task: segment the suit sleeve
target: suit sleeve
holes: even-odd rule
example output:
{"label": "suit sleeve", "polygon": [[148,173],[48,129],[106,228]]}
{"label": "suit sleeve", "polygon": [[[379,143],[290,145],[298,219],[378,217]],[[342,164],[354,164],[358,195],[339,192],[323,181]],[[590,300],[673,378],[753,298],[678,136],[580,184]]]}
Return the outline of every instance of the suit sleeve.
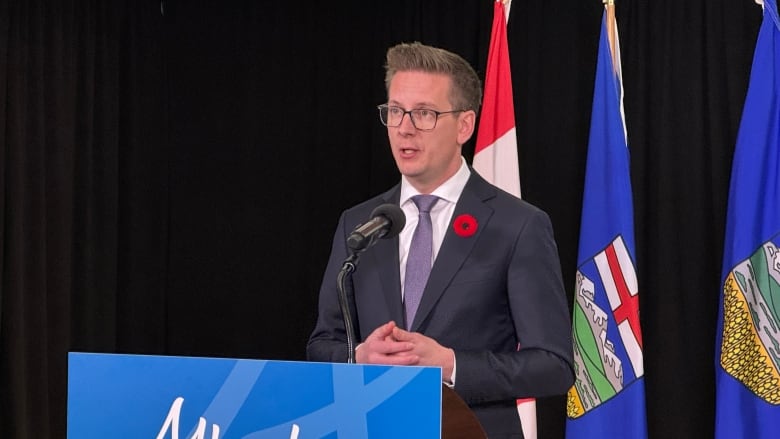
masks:
{"label": "suit sleeve", "polygon": [[509,260],[506,275],[506,292],[516,336],[520,349],[512,352],[472,351],[456,351],[457,371],[455,389],[470,405],[524,397],[540,397],[565,394],[574,382],[570,315],[561,275],[559,258],[551,224],[547,215],[536,208],[517,234]]}

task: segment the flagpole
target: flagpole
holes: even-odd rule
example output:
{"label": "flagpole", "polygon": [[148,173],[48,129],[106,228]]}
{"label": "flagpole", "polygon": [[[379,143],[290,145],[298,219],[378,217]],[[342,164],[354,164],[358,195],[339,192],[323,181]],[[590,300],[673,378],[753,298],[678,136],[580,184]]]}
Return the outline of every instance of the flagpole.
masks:
{"label": "flagpole", "polygon": [[610,51],[613,63],[613,69],[617,72],[618,64],[616,41],[616,28],[617,30],[615,12],[615,0],[603,0],[606,10],[607,31],[610,48]]}
{"label": "flagpole", "polygon": [[[494,12],[485,78],[481,116],[478,128],[473,163],[473,169],[489,182],[511,194],[521,198],[514,105],[513,100],[511,69],[509,57],[507,30],[511,0],[492,0]],[[527,439],[537,439],[536,403],[534,398],[517,399],[516,406],[523,435]]]}
{"label": "flagpole", "polygon": [[[517,406],[518,416],[520,417],[523,434],[526,439],[536,439],[538,434],[536,403],[534,398],[517,399]],[[508,28],[508,24],[510,15],[511,0],[500,0],[504,7],[505,20],[505,24]],[[521,197],[519,187],[517,195]],[[518,179],[519,177],[519,168],[518,170]]]}

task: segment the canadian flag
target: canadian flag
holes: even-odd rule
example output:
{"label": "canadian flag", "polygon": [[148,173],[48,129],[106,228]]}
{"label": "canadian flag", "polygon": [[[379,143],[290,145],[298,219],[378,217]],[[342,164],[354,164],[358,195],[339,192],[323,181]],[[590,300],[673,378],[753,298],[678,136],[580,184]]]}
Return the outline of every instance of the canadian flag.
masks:
{"label": "canadian flag", "polygon": [[[495,0],[494,13],[484,86],[483,101],[472,167],[484,178],[498,187],[518,197],[521,196],[511,74],[507,37],[507,25],[509,13],[510,1]],[[536,404],[535,399],[518,399],[517,404],[524,437],[530,439],[537,439]]]}
{"label": "canadian flag", "polygon": [[509,3],[505,4],[500,0],[496,0],[494,7],[494,14],[484,87],[483,100],[472,167],[484,178],[507,192],[520,197],[520,184],[512,86],[507,36],[507,19]]}

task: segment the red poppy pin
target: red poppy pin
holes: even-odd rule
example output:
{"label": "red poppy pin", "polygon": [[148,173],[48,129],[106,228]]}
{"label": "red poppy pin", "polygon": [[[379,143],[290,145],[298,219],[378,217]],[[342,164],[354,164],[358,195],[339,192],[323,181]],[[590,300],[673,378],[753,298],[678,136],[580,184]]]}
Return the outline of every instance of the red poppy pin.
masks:
{"label": "red poppy pin", "polygon": [[472,215],[466,214],[462,214],[455,218],[453,224],[453,228],[455,232],[458,236],[466,238],[470,237],[476,233],[478,228],[478,224],[476,220]]}

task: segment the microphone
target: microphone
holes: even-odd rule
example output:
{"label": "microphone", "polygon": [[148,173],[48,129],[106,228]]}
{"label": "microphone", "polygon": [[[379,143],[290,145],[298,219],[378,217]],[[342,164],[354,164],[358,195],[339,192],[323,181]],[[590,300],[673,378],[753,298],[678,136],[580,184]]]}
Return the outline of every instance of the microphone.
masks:
{"label": "microphone", "polygon": [[350,309],[355,304],[350,302],[347,290],[349,277],[356,270],[360,252],[371,246],[380,238],[391,238],[398,235],[405,225],[406,217],[400,207],[394,204],[382,204],[372,211],[370,220],[354,229],[347,239],[347,245],[351,249],[351,253],[344,262],[337,278],[339,303],[345,328],[347,349],[347,363],[355,363],[355,340],[356,336]]}
{"label": "microphone", "polygon": [[372,211],[370,220],[359,226],[351,233],[347,239],[347,246],[354,252],[358,252],[366,249],[371,246],[380,238],[391,238],[397,236],[403,228],[405,224],[406,218],[404,213],[399,206],[392,204],[382,204]]}

